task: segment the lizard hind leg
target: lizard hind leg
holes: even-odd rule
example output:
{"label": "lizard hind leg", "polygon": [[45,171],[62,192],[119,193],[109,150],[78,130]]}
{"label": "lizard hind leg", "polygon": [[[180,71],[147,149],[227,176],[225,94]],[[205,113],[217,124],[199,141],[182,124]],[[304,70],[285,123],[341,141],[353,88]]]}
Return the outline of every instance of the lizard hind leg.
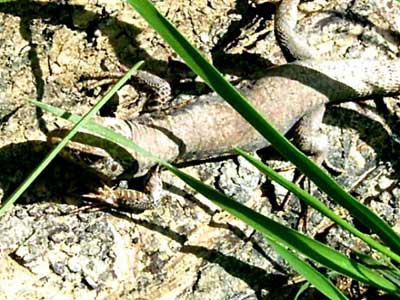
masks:
{"label": "lizard hind leg", "polygon": [[[329,147],[328,138],[320,132],[320,125],[322,121],[325,110],[325,105],[320,105],[302,117],[293,128],[293,143],[302,151],[309,156],[316,164],[321,165],[326,159]],[[296,185],[304,185],[305,176],[296,170],[294,174],[293,181]],[[292,200],[292,195],[289,191],[285,196],[281,204],[279,205],[280,209],[284,208],[286,204]],[[304,207],[301,209],[304,211]]]}
{"label": "lizard hind leg", "polygon": [[[344,171],[334,166],[327,160],[327,156],[329,148],[329,144],[327,136],[321,133],[320,128],[325,110],[325,105],[320,105],[310,111],[300,119],[293,129],[293,142],[299,149],[309,156],[318,166],[323,164],[329,169],[335,172],[340,173]],[[304,190],[305,176],[296,169],[294,174],[293,181],[296,185],[301,185]],[[301,201],[301,213],[300,224],[302,224],[302,230],[306,231],[307,208]],[[293,196],[290,192],[288,192],[279,206],[279,209],[283,209],[287,203],[291,201]],[[310,193],[311,188],[310,181],[306,186]]]}
{"label": "lizard hind leg", "polygon": [[315,162],[320,165],[324,162],[327,156],[329,145],[328,138],[320,132],[320,127],[325,111],[325,105],[323,104],[316,107],[303,116],[298,122],[293,129],[293,136],[294,142],[298,147],[302,151],[308,155],[310,155]]}
{"label": "lizard hind leg", "polygon": [[[303,116],[293,128],[292,137],[293,135],[293,143],[302,151],[309,156],[317,165],[321,165],[326,160],[329,147],[328,138],[320,132],[320,125],[325,112],[325,105],[320,105]],[[278,207],[279,210],[284,210],[288,203],[292,208],[293,206],[292,201],[297,201],[295,207],[299,207],[299,217],[297,227],[301,227],[304,232],[308,231],[306,227],[307,222],[308,208],[301,200],[299,203],[291,192],[287,192]],[[307,181],[304,175],[297,169],[295,169],[292,181],[303,189],[308,190],[309,194],[311,191],[311,182]]]}
{"label": "lizard hind leg", "polygon": [[325,110],[325,105],[323,104],[316,107],[303,116],[293,128],[293,136],[294,142],[299,149],[311,157],[314,162],[318,165],[323,165],[333,172],[342,173],[343,169],[335,166],[326,158],[329,150],[329,142],[327,136],[321,132],[321,125]]}

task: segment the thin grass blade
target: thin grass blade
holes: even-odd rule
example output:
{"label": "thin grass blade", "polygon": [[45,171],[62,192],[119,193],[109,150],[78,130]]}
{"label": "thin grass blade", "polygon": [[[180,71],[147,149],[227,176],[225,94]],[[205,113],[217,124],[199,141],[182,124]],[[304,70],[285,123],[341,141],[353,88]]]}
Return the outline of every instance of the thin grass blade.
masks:
{"label": "thin grass blade", "polygon": [[82,118],[81,118],[71,130],[59,144],[51,151],[47,155],[44,159],[31,173],[21,184],[8,199],[5,200],[0,209],[0,216],[4,214],[7,210],[11,208],[13,204],[26,190],[32,183],[57,155],[68,142],[89,119],[114,95],[116,91],[122,87],[126,82],[139,68],[144,62],[139,62],[127,72],[127,74],[121,78],[103,98]]}

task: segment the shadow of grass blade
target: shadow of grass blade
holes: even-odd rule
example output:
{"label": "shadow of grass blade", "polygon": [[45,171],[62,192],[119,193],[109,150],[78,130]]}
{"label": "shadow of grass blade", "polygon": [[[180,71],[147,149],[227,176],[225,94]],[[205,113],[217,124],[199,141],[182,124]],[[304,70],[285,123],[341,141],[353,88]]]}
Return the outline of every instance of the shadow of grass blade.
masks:
{"label": "shadow of grass blade", "polygon": [[264,118],[247,99],[246,99],[229,83],[225,80],[220,72],[207,61],[197,49],[192,46],[174,26],[157,11],[150,1],[146,0],[126,0],[162,37],[188,65],[197,74],[215,91],[224,99],[262,135],[287,159],[295,165],[323,191],[335,201],[347,209],[351,214],[372,231],[376,233],[379,237],[397,253],[400,254],[400,237],[385,221],[381,219],[373,212],[348,193],[335,182],[327,173],[317,166],[295,147],[271,125]]}
{"label": "shadow of grass blade", "polygon": [[48,153],[41,163],[38,165],[24,181],[12,194],[9,198],[5,200],[0,209],[0,216],[4,214],[7,210],[11,208],[13,204],[26,190],[32,183],[57,155],[68,142],[78,131],[93,115],[97,113],[102,106],[113,96],[140,67],[144,63],[141,61],[129,70],[126,75],[121,78],[101,100],[82,118],[75,125],[53,150]]}

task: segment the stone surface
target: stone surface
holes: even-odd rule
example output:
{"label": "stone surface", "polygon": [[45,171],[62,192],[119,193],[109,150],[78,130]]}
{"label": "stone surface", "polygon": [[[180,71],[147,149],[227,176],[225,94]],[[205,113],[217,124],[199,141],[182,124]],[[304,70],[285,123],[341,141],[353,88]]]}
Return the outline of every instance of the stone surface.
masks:
{"label": "stone surface", "polygon": [[[165,185],[161,207],[138,215],[108,211],[74,211],[83,193],[101,183],[100,178],[81,167],[58,158],[25,194],[12,210],[0,219],[0,299],[284,299],[292,299],[291,289],[284,286],[295,275],[285,262],[269,248],[262,236],[218,209],[167,172],[162,174]],[[34,98],[79,114],[86,112],[106,87],[91,88],[82,78],[107,71],[120,71],[120,65],[131,65],[141,59],[146,61],[145,68],[170,81],[175,93],[199,94],[207,90],[145,22],[122,1],[43,1],[22,5],[0,4],[0,166],[0,196],[5,200],[49,150],[46,142],[46,132],[59,126],[61,122],[27,104],[25,99]],[[336,179],[380,214],[393,226],[399,227],[398,146],[398,107],[394,99],[385,99],[386,111],[370,102],[360,105],[349,104],[331,109],[325,119],[324,131],[328,134],[332,147],[328,158],[334,165],[345,169]],[[271,3],[266,1],[251,1],[216,0],[212,1],[157,1],[156,6],[231,79],[246,78],[270,65],[285,62],[273,37],[273,11]],[[324,56],[369,57],[394,57],[399,55],[399,5],[394,1],[337,1],[312,1],[301,4],[299,30]],[[209,162],[184,169],[259,211],[314,236],[322,236],[331,245],[346,252],[348,247],[365,248],[335,227],[329,230],[330,223],[311,209],[305,214],[296,199],[290,199],[284,210],[276,210],[286,193],[262,177],[239,158],[215,162]],[[103,115],[129,116],[137,113],[134,106],[118,105],[127,101],[124,97],[148,97],[136,90],[137,94],[122,91],[114,104],[102,111]],[[282,166],[282,162],[269,150],[259,155],[268,157],[271,165]],[[283,172],[290,179],[292,172]]]}

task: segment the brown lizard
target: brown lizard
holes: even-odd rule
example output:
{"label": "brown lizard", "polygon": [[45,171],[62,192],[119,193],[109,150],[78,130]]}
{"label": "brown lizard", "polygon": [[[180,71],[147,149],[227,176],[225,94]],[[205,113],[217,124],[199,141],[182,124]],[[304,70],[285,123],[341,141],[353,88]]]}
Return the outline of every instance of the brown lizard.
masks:
{"label": "brown lizard", "polygon": [[[241,91],[276,128],[285,133],[296,124],[300,124],[298,132],[303,134],[299,147],[304,151],[317,154],[322,158],[326,147],[317,133],[319,126],[318,120],[322,119],[323,107],[326,103],[359,100],[374,96],[386,96],[400,93],[400,59],[389,61],[382,61],[358,59],[337,60],[315,59],[315,54],[296,38],[295,29],[298,0],[283,0],[278,10],[276,30],[278,39],[285,50],[285,55],[289,60],[300,59],[287,64],[271,68],[264,77],[256,81],[252,85]],[[161,117],[156,114],[147,114],[137,120],[122,120],[114,118],[100,117],[94,119],[131,139],[140,146],[152,152],[163,159],[172,162],[198,160],[231,154],[234,145],[250,151],[265,147],[270,144],[259,134],[225,102],[215,94],[201,96],[192,104]],[[152,166],[154,162],[135,153],[131,153],[136,164],[136,173],[140,174]],[[121,170],[111,163],[109,168]],[[99,150],[101,155],[105,154],[104,150]]]}

